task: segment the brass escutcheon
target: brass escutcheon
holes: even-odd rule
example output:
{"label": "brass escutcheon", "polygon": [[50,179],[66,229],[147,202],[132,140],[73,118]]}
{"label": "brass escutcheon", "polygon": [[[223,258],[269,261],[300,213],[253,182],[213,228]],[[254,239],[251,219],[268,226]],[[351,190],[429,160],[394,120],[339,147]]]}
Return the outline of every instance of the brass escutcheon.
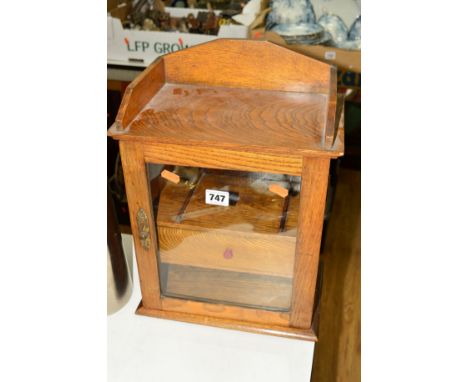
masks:
{"label": "brass escutcheon", "polygon": [[140,208],[137,213],[137,222],[140,242],[141,246],[146,250],[150,249],[151,241],[150,236],[148,219],[147,215],[143,209],[144,208]]}

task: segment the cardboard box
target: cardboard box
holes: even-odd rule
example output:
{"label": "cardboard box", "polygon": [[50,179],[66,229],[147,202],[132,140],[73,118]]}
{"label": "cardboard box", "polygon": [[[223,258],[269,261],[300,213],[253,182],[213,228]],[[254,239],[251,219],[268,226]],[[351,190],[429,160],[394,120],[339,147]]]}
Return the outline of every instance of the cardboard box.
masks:
{"label": "cardboard box", "polygon": [[263,28],[257,28],[259,29],[252,30],[250,35],[252,39],[259,39],[271,41],[295,51],[317,59],[337,66],[341,71],[348,72],[361,73],[361,52],[341,49],[322,45],[288,45],[281,36],[274,32],[269,31],[265,32]]}
{"label": "cardboard box", "polygon": [[[200,34],[172,32],[133,30],[123,28],[121,19],[116,17],[108,16],[107,21],[107,54],[108,62],[117,64],[128,65],[146,66],[162,55],[219,38],[248,38],[249,30],[247,26],[241,25],[221,25],[217,36]],[[185,17],[192,12],[196,17],[199,11],[207,11],[202,9],[174,8],[167,7],[166,10],[173,17]],[[215,11],[216,14],[221,11]]]}

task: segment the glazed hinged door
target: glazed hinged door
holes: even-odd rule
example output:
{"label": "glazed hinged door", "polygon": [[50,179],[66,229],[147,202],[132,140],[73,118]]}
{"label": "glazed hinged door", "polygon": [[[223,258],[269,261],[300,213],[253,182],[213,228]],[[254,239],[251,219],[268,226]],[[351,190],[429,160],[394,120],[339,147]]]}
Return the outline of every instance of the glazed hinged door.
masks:
{"label": "glazed hinged door", "polygon": [[258,172],[222,170],[148,163],[147,169],[157,241],[157,257],[161,297],[169,297],[179,299],[281,312],[287,312],[291,309],[301,178],[296,176]]}

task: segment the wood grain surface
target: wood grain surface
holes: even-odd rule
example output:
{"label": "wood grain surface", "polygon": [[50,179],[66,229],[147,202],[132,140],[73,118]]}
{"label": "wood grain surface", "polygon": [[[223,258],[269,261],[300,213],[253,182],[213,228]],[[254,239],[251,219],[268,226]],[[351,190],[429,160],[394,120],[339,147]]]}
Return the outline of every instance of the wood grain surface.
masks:
{"label": "wood grain surface", "polygon": [[290,326],[306,328],[311,326],[316,285],[324,211],[328,183],[329,167],[329,160],[320,158],[304,158],[304,164],[299,211],[295,266],[294,271],[293,291]]}
{"label": "wood grain surface", "polygon": [[255,323],[268,324],[288,327],[290,314],[286,312],[274,311],[263,309],[248,308],[236,306],[231,304],[214,303],[204,302],[168,297],[161,298],[161,305],[163,310],[175,312],[182,312],[205,316],[227,319],[232,319]]}
{"label": "wood grain surface", "polygon": [[322,258],[324,266],[323,279],[323,287],[319,328],[319,341],[316,346],[312,378],[312,382],[361,382],[361,343],[360,338],[361,316],[360,312],[361,304],[360,284],[361,272],[360,254],[361,250],[360,239],[360,202],[361,198],[360,187],[360,171],[341,169],[338,180],[334,205],[331,214]]}
{"label": "wood grain surface", "polygon": [[338,141],[344,141],[344,116],[345,102],[345,98],[344,94],[337,94],[337,103],[335,113],[334,126],[330,135],[325,137],[325,145],[331,147]]}
{"label": "wood grain surface", "polygon": [[[255,189],[256,180],[246,176],[228,175],[223,171],[215,171],[202,175],[196,185],[167,183],[163,186],[159,201],[157,221],[161,262],[165,263],[196,266],[216,269],[292,278],[296,243],[296,227],[292,223],[297,222],[298,203],[290,203],[285,210],[285,200],[268,191],[268,184],[276,181],[261,181],[264,189],[260,190]],[[205,203],[205,189],[223,189],[236,192],[239,198],[235,205],[227,206],[212,206]],[[227,260],[224,256],[225,250],[230,250],[233,256]],[[299,200],[299,195],[290,198]],[[287,227],[281,229],[283,223]]]}
{"label": "wood grain surface", "polygon": [[327,98],[324,94],[310,93],[296,93],[261,90],[232,89],[202,85],[182,85],[165,84],[136,117],[129,126],[131,134],[121,139],[132,139],[143,138],[161,143],[177,144],[183,139],[187,144],[208,145],[224,148],[244,146],[269,147],[285,153],[310,152],[321,153],[318,155],[332,155],[327,151],[323,152],[322,140],[324,133],[324,127],[327,116]]}
{"label": "wood grain surface", "polygon": [[[158,267],[155,255],[157,251],[156,229],[154,223],[153,212],[146,173],[146,164],[141,151],[138,146],[131,142],[120,142],[120,151],[126,188],[131,226],[134,238],[134,242],[143,301],[146,306],[150,308],[161,308],[160,295],[160,290],[158,281]],[[144,210],[149,220],[149,232],[150,244],[148,249],[144,248],[141,244],[138,233],[139,229],[136,217],[140,208]]]}
{"label": "wood grain surface", "polygon": [[264,152],[253,152],[247,147],[240,147],[236,150],[231,150],[207,146],[191,146],[180,144],[174,144],[152,143],[153,144],[144,146],[144,154],[147,162],[175,165],[204,167],[205,168],[234,170],[255,171],[293,175],[300,176],[302,171],[302,157],[299,155],[279,155],[274,153]]}
{"label": "wood grain surface", "polygon": [[[160,224],[158,228],[158,235],[160,250],[160,259],[163,263],[195,266],[220,270],[243,272],[262,275],[268,275],[292,278],[293,274],[295,247],[296,239],[291,237],[277,237],[273,235],[252,235],[248,233],[195,230],[186,228],[182,229],[171,227],[166,227]],[[233,258],[226,259],[223,254],[227,250],[232,250]]]}
{"label": "wood grain surface", "polygon": [[117,130],[123,130],[127,128],[129,124],[143,108],[153,96],[163,85],[165,81],[164,63],[163,59],[158,59],[147,67],[126,89],[115,122]]}
{"label": "wood grain surface", "polygon": [[336,106],[336,69],[329,65],[268,42],[219,39],[164,56],[145,70],[127,89],[115,123],[109,130],[108,134],[116,139],[172,144],[184,144],[192,146],[200,146],[284,155],[309,155],[333,157],[343,155],[343,142],[338,138],[334,144],[330,137],[336,136],[335,112]]}
{"label": "wood grain surface", "polygon": [[[202,176],[196,185],[167,183],[162,191],[159,203],[157,221],[158,226],[172,227],[179,229],[189,228],[197,230],[215,230],[234,235],[243,232],[295,237],[296,233],[295,227],[288,225],[289,230],[281,231],[280,227],[283,214],[288,212],[288,219],[297,222],[298,204],[292,202],[289,211],[283,211],[284,199],[268,190],[269,184],[281,182],[274,180],[256,180],[245,176],[224,175],[217,172],[212,172]],[[230,192],[236,192],[239,196],[239,200],[235,205],[223,206],[209,205],[205,203],[205,189],[223,190]],[[188,203],[181,212],[181,207],[188,197]],[[299,199],[299,195],[292,198]],[[283,185],[289,184],[283,181]]]}
{"label": "wood grain surface", "polygon": [[300,54],[270,42],[264,41],[218,39],[211,42],[186,49],[165,56],[167,81],[173,83],[202,84],[210,84],[214,86],[274,90],[293,92],[310,92],[327,93],[329,89],[330,73],[330,65]]}
{"label": "wood grain surface", "polygon": [[[340,117],[340,114],[337,115],[338,104],[337,89],[336,83],[337,81],[337,70],[333,67],[330,72],[331,76],[331,80],[329,84],[329,90],[327,96],[327,106],[328,108],[325,123],[325,130],[323,136],[323,147],[332,147],[334,142],[334,137],[336,136],[337,126],[336,119]],[[340,98],[341,103],[345,101]]]}
{"label": "wood grain surface", "polygon": [[139,314],[159,318],[175,320],[192,323],[212,326],[261,334],[265,334],[307,341],[317,341],[317,337],[313,329],[304,329],[293,328],[271,324],[263,324],[255,322],[243,321],[241,316],[230,319],[209,316],[184,312],[168,311],[146,308],[140,303],[136,313]]}

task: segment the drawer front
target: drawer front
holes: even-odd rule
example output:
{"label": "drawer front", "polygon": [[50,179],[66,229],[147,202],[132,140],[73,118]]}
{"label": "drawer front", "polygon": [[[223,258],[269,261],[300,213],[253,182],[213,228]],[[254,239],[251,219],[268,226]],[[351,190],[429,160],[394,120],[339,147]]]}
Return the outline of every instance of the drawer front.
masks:
{"label": "drawer front", "polygon": [[221,231],[207,231],[175,228],[171,227],[159,226],[158,231],[160,258],[161,263],[184,265],[205,268],[291,278],[293,277],[295,247],[296,241],[295,237],[273,235],[255,234],[236,232],[232,234]]}

